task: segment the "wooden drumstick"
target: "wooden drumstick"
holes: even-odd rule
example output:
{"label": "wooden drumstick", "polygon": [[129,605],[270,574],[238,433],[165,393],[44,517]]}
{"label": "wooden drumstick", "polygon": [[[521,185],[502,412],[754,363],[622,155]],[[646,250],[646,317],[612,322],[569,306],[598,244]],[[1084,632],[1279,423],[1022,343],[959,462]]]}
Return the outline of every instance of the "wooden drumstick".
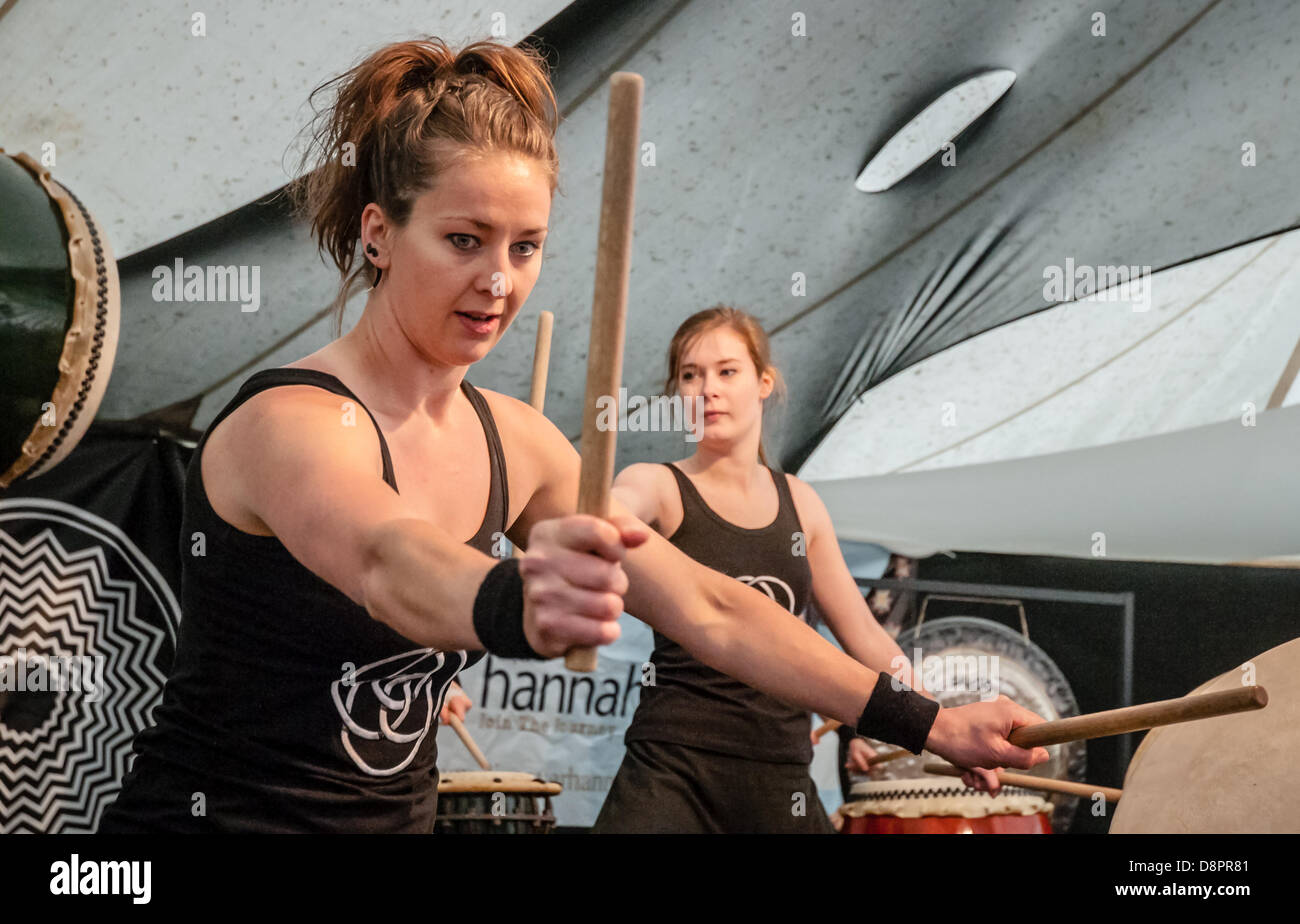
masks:
{"label": "wooden drumstick", "polygon": [[[613,476],[617,425],[601,430],[597,425],[599,399],[619,394],[630,264],[640,113],[644,79],[636,73],[618,72],[611,75],[604,172],[582,432],[578,513],[604,518],[608,516],[610,488]],[[583,672],[593,671],[597,665],[596,649],[576,646],[566,654],[566,668]]]}
{"label": "wooden drumstick", "polygon": [[[1267,690],[1260,686],[1246,686],[1233,690],[1189,696],[1094,713],[1017,728],[1008,737],[1009,742],[1025,749],[1143,730],[1161,726],[1262,708],[1268,704]],[[814,732],[818,738],[842,724],[831,719]],[[895,759],[909,752],[903,751],[871,759],[871,764]]]}
{"label": "wooden drumstick", "polygon": [[830,719],[813,731],[813,738],[815,743],[819,743],[822,737],[826,734],[838,728],[843,724],[837,720]]}
{"label": "wooden drumstick", "polygon": [[[875,754],[867,760],[868,765],[872,767],[884,763],[915,755],[905,749],[899,749],[882,754]],[[844,725],[837,720],[831,719],[816,729],[813,733],[817,743],[826,734]]]}
{"label": "wooden drumstick", "polygon": [[452,713],[449,719],[449,723],[481,768],[485,770],[491,769],[490,764],[481,750],[477,745],[459,717]]}
{"label": "wooden drumstick", "polygon": [[867,763],[871,767],[881,764],[913,756],[918,756],[905,749],[899,749],[883,754],[877,754],[868,759]]}
{"label": "wooden drumstick", "polygon": [[[884,763],[915,755],[905,749],[899,749],[882,754],[875,754],[867,760],[868,766],[872,767]],[[817,728],[813,733],[817,744],[824,735],[844,725],[837,720],[831,719]]]}
{"label": "wooden drumstick", "polygon": [[1132,732],[1161,726],[1262,708],[1268,704],[1268,694],[1262,686],[1244,686],[1233,690],[1185,696],[1180,698],[1143,704],[1016,728],[1008,737],[1009,742],[1021,748],[1029,748]]}
{"label": "wooden drumstick", "polygon": [[551,311],[541,311],[539,315],[533,364],[529,403],[537,412],[543,412],[544,408],[554,316]]}
{"label": "wooden drumstick", "polygon": [[[1118,802],[1122,794],[1120,789],[1026,774],[998,770],[997,774],[1000,784],[1084,797],[1100,793],[1107,801]],[[929,762],[924,765],[925,772],[938,775],[960,777],[965,771],[952,765],[938,762]]]}
{"label": "wooden drumstick", "polygon": [[[548,374],[551,342],[553,328],[554,314],[549,311],[541,311],[539,315],[530,389],[529,404],[540,413],[544,411],[545,393]],[[512,544],[512,556],[521,557],[521,551],[518,545]]]}

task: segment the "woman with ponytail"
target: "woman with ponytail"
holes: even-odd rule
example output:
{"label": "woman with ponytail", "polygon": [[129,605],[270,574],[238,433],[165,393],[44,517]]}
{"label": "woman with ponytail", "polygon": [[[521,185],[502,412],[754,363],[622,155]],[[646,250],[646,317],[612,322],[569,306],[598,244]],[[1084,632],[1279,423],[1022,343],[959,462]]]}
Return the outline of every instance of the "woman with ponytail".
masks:
{"label": "woman with ponytail", "polygon": [[[354,327],[308,357],[254,373],[210,424],[189,463],[183,513],[182,624],[172,671],[150,728],[137,736],[132,767],[101,831],[432,831],[437,802],[433,724],[456,674],[488,651],[506,658],[547,658],[614,640],[623,608],[680,642],[700,660],[792,703],[928,747],[962,764],[1031,766],[1047,755],[1013,748],[1005,739],[1012,727],[1038,718],[1004,703],[928,712],[901,693],[883,693],[877,674],[841,654],[759,592],[694,563],[616,504],[609,520],[574,514],[580,462],[568,440],[524,402],[468,384],[466,372],[489,353],[519,314],[538,277],[557,177],[555,102],[544,65],[532,51],[482,41],[456,51],[433,38],[385,46],[321,89],[332,101],[319,115],[295,195],[319,246],[340,271],[335,331],[349,294],[367,289],[364,311]],[[505,535],[527,550],[521,558],[506,557]]]}

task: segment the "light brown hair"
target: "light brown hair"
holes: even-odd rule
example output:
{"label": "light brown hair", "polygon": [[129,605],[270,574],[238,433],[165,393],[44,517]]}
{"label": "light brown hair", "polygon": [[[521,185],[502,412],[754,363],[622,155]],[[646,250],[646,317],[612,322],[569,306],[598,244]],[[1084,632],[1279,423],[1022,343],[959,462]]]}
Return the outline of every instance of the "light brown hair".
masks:
{"label": "light brown hair", "polygon": [[[308,219],[319,249],[330,257],[341,273],[340,289],[331,307],[338,337],[345,303],[358,289],[379,284],[380,270],[358,253],[362,213],[367,203],[376,202],[399,228],[408,221],[416,198],[435,184],[439,175],[455,158],[474,153],[515,153],[543,163],[554,193],[558,179],[558,161],[554,141],[559,115],[545,60],[533,49],[480,41],[455,51],[437,37],[385,45],[342,74],[317,87],[309,96],[315,114],[307,129],[310,135],[297,178],[289,189],[299,216]],[[320,94],[333,94],[332,102],[322,110],[315,107]]]}
{"label": "light brown hair", "polygon": [[[785,386],[783,376],[772,361],[769,339],[760,322],[748,313],[730,306],[718,305],[693,314],[681,324],[673,336],[668,351],[668,373],[663,392],[670,396],[678,392],[678,381],[685,351],[703,334],[719,328],[732,329],[744,342],[757,374],[760,378],[764,372],[770,373],[775,381],[771,397],[784,398]],[[769,464],[760,432],[759,457],[764,466]]]}

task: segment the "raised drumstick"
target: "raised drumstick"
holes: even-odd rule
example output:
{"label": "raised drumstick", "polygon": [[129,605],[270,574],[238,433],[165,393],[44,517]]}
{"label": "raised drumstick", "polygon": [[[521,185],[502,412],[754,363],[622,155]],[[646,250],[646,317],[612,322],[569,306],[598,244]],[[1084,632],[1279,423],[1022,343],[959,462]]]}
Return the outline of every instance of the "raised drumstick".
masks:
{"label": "raised drumstick", "polygon": [[[1099,793],[1109,802],[1118,802],[1122,794],[1120,789],[1007,771],[998,771],[997,775],[1000,783],[1004,785],[1086,797]],[[960,777],[965,771],[952,765],[938,762],[929,762],[924,765],[925,772],[938,775]]]}
{"label": "raised drumstick", "polygon": [[[604,173],[582,433],[578,513],[608,517],[610,487],[613,475],[617,425],[603,430],[597,427],[599,398],[617,395],[620,383],[630,264],[638,140],[643,81],[639,74],[619,71],[611,76]],[[590,672],[597,666],[596,649],[576,646],[566,654],[565,665],[572,671]]]}
{"label": "raised drumstick", "polygon": [[[529,404],[540,413],[544,411],[544,407],[554,316],[552,312],[543,310],[539,315],[530,389]],[[521,551],[517,545],[512,545],[512,553],[513,557],[521,557]]]}
{"label": "raised drumstick", "polygon": [[1193,695],[1094,713],[1017,728],[1008,737],[1009,742],[1021,748],[1030,748],[1149,729],[1161,726],[1262,708],[1268,704],[1268,694],[1262,686],[1244,686],[1233,690]]}
{"label": "raised drumstick", "polygon": [[456,715],[452,714],[449,719],[449,723],[481,768],[485,770],[492,769],[490,764],[481,750],[473,739],[461,720]]}
{"label": "raised drumstick", "polygon": [[831,719],[821,725],[813,731],[813,735],[814,743],[819,743],[822,737],[826,734],[838,728],[843,724],[837,720]]}
{"label": "raised drumstick", "polygon": [[539,412],[543,412],[548,374],[554,315],[551,311],[541,311],[539,315],[530,391],[529,404]]}

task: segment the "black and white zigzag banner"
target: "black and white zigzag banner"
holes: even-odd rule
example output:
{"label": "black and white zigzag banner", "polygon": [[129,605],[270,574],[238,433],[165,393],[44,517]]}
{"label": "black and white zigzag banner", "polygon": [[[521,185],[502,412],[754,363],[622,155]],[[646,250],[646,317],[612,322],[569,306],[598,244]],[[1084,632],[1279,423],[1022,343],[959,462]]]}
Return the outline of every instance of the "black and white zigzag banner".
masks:
{"label": "black and white zigzag banner", "polygon": [[[179,446],[162,449],[173,457],[159,461],[156,441],[88,440],[51,473],[17,486],[0,503],[0,833],[34,832],[65,833],[93,832],[104,807],[114,799],[126,770],[132,737],[148,725],[173,656],[180,615],[177,552],[179,529]],[[23,667],[70,658],[99,668],[98,690],[78,684],[35,682]]]}

